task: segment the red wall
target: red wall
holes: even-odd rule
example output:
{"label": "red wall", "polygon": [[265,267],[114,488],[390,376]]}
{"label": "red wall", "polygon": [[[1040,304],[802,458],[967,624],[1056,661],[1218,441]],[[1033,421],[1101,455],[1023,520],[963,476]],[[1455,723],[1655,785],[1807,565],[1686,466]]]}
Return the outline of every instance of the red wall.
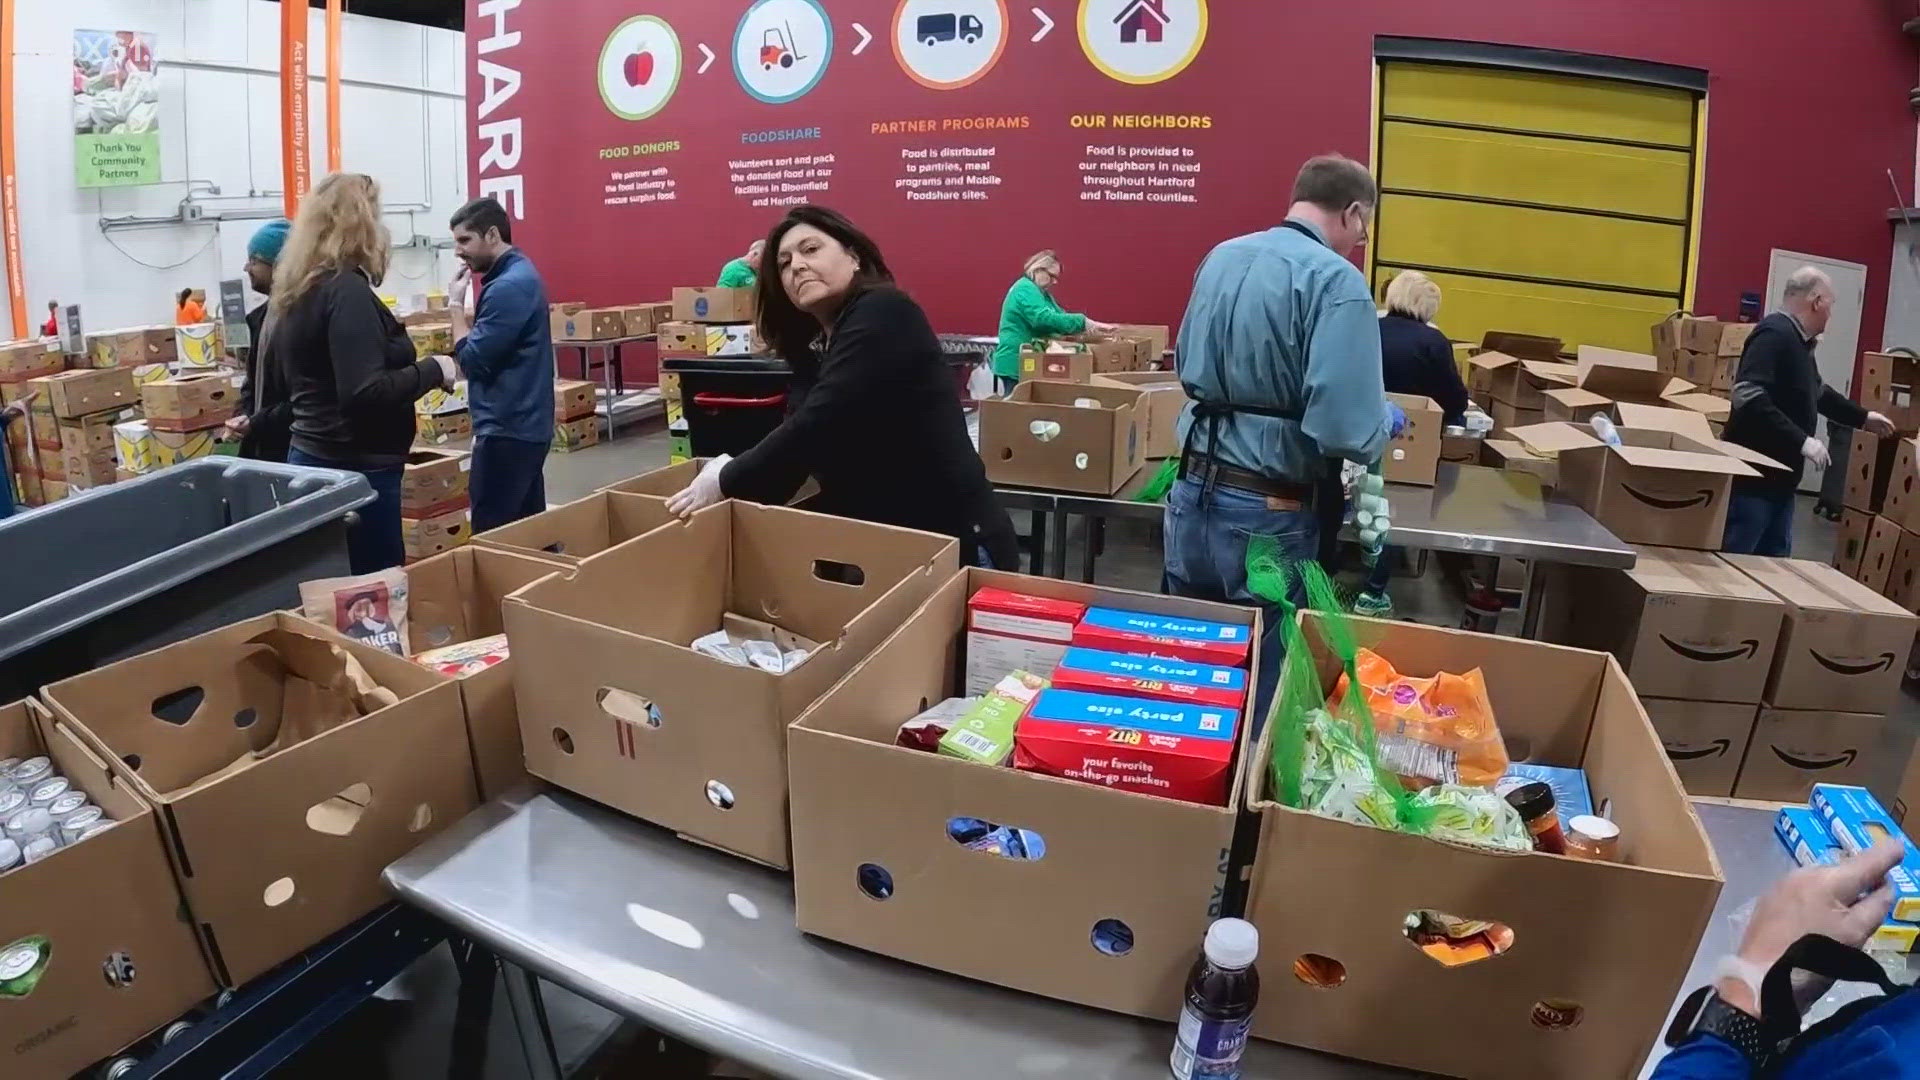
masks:
{"label": "red wall", "polygon": [[[832,190],[817,200],[846,212],[877,238],[903,284],[924,301],[940,330],[993,333],[1002,294],[1034,249],[1056,247],[1067,265],[1061,300],[1106,321],[1177,322],[1196,263],[1216,241],[1278,222],[1298,162],[1330,149],[1364,159],[1369,149],[1371,47],[1375,34],[1485,41],[1620,56],[1698,67],[1710,72],[1706,191],[1697,308],[1731,314],[1742,290],[1762,291],[1773,246],[1864,263],[1870,269],[1862,346],[1879,344],[1890,245],[1888,167],[1907,186],[1915,163],[1915,121],[1905,97],[1917,79],[1915,51],[1899,30],[1900,13],[1884,0],[1839,0],[1793,8],[1794,18],[1765,18],[1750,0],[1695,0],[1657,5],[1640,0],[1310,0],[1213,0],[1207,41],[1190,68],[1158,85],[1130,86],[1101,75],[1082,54],[1068,0],[1037,0],[1059,24],[1037,45],[1031,0],[1010,3],[1010,39],[998,64],[970,87],[932,91],[908,78],[890,48],[891,0],[823,0],[837,35],[822,81],[802,99],[778,106],[752,99],[732,75],[729,50],[745,1],[657,0],[649,8],[677,31],[687,63],[674,96],[647,121],[622,121],[601,104],[595,71],[603,40],[634,8],[623,0],[529,2],[503,16],[518,41],[482,56],[476,52],[496,28],[483,0],[468,0],[469,111],[482,107],[475,61],[489,59],[521,74],[521,86],[482,122],[522,119],[522,155],[515,169],[474,169],[485,143],[470,132],[470,181],[518,174],[526,199],[517,238],[546,274],[550,295],[600,304],[656,298],[675,285],[705,283],[781,214],[733,194],[728,160],[785,153],[834,155]],[[1081,202],[1082,153],[1088,143],[1142,143],[1190,148],[1201,167],[1193,205]],[[907,203],[895,189],[902,148],[995,144],[998,185],[986,202]],[[605,207],[603,146],[678,141],[680,149],[633,160],[669,170],[676,184],[674,202]],[[1068,126],[1074,114],[1177,114],[1209,117],[1205,131],[1091,133]],[[1024,115],[1027,128],[955,135],[874,134],[874,121]],[[819,126],[819,140],[743,147],[741,132]],[[863,23],[875,39],[858,57],[853,22]],[[706,42],[719,57],[703,76],[696,42]]]}

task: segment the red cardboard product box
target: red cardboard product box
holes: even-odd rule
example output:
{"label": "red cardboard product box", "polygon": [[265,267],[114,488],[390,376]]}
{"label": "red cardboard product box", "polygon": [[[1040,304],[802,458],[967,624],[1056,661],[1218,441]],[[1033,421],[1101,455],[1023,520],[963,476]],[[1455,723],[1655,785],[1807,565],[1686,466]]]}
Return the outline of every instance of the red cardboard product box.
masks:
{"label": "red cardboard product box", "polygon": [[1135,653],[1228,666],[1245,666],[1250,651],[1250,630],[1246,625],[1187,619],[1098,607],[1088,609],[1072,632],[1072,645],[1123,653]]}
{"label": "red cardboard product box", "polygon": [[1247,673],[1242,669],[1171,659],[1075,647],[1067,649],[1050,680],[1054,688],[1237,709],[1244,707],[1247,690]]}
{"label": "red cardboard product box", "polygon": [[968,697],[984,694],[1012,670],[1023,670],[1038,674],[1051,670],[1062,658],[1087,607],[1081,603],[1019,593],[995,587],[985,587],[976,591],[967,602],[967,667],[964,692]]}
{"label": "red cardboard product box", "polygon": [[1228,792],[1239,714],[1233,709],[1049,688],[1036,696],[1016,725],[1014,763],[1017,769],[1190,802],[1222,806]]}

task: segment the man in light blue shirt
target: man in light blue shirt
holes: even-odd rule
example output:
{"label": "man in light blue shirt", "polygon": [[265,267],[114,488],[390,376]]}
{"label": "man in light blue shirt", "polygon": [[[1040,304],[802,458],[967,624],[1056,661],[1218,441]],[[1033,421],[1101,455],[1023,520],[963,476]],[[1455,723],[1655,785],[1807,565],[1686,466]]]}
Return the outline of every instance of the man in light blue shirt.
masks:
{"label": "man in light blue shirt", "polygon": [[[1283,554],[1303,562],[1318,559],[1324,530],[1337,529],[1342,511],[1337,458],[1370,464],[1380,458],[1393,424],[1384,392],[1377,313],[1364,280],[1347,256],[1365,242],[1378,191],[1363,165],[1335,154],[1309,160],[1298,174],[1284,225],[1221,243],[1208,255],[1197,275],[1178,339],[1178,374],[1191,401],[1181,419],[1183,454],[1179,479],[1169,494],[1165,516],[1165,586],[1174,595],[1243,603],[1256,601],[1247,589],[1245,562],[1249,535],[1276,536]],[[1278,643],[1279,609],[1267,605],[1255,724],[1263,721],[1281,657]]]}

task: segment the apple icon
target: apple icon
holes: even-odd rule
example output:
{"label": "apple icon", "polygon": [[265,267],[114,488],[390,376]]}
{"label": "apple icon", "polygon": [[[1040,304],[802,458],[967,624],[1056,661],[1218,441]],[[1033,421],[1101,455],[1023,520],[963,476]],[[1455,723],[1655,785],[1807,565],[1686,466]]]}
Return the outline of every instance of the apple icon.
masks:
{"label": "apple icon", "polygon": [[651,78],[655,69],[655,56],[649,51],[642,49],[637,51],[626,59],[624,66],[625,75],[630,87],[644,86]]}

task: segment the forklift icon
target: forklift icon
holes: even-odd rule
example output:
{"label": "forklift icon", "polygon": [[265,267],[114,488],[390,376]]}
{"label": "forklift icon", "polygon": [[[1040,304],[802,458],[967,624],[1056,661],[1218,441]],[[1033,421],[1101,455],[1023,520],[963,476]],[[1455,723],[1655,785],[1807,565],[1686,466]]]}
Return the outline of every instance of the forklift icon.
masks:
{"label": "forklift icon", "polygon": [[916,36],[926,47],[931,47],[940,42],[950,42],[958,39],[971,46],[985,36],[985,26],[977,15],[967,14],[946,13],[920,16],[915,24]]}
{"label": "forklift icon", "polygon": [[781,27],[770,28],[765,31],[760,52],[760,61],[764,69],[772,70],[776,65],[783,68],[791,68],[797,60],[804,61],[807,57],[798,53],[794,43],[795,39],[789,22]]}

